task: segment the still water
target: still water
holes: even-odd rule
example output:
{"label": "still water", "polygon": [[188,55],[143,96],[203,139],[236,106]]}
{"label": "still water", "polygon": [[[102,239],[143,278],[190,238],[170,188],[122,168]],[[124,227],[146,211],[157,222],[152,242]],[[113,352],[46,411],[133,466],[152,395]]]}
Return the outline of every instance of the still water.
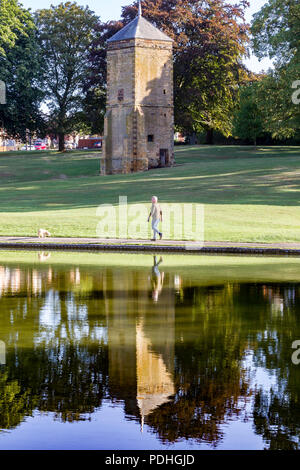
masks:
{"label": "still water", "polygon": [[165,256],[87,253],[0,252],[0,449],[296,449],[300,448],[300,366],[292,362],[292,343],[300,338],[300,259],[282,258],[199,256]]}

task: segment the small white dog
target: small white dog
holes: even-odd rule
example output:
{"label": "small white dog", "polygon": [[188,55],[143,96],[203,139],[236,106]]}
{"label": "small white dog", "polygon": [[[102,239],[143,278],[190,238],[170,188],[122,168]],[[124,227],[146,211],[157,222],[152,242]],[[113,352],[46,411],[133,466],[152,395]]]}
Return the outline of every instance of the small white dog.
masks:
{"label": "small white dog", "polygon": [[49,233],[47,230],[43,229],[40,228],[38,231],[38,238],[40,238],[51,237],[50,231]]}

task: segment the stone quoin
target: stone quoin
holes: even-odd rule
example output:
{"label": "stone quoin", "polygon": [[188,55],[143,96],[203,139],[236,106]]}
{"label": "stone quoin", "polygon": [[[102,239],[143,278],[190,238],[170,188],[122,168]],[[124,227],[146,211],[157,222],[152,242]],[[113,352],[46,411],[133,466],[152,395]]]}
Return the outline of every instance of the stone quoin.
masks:
{"label": "stone quoin", "polygon": [[172,166],[174,162],[174,117],[173,94],[173,40],[155,27],[142,16],[140,3],[138,16],[126,26],[108,40],[107,55],[107,106],[105,120],[103,151],[103,156],[101,160],[101,175],[110,174],[127,173],[143,171],[153,168]]}

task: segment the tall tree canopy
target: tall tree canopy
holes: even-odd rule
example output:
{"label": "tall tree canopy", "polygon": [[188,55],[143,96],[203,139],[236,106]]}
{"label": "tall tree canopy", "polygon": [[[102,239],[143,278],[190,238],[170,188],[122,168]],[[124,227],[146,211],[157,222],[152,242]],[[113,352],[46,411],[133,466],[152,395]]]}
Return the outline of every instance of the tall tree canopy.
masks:
{"label": "tall tree canopy", "polygon": [[254,20],[252,26],[252,31],[254,38],[253,42],[254,50],[258,57],[270,56],[274,60],[275,70],[269,72],[268,76],[261,82],[260,91],[262,102],[268,125],[268,131],[272,132],[273,136],[283,138],[295,135],[300,128],[300,108],[299,104],[293,102],[292,96],[295,91],[295,83],[300,77],[300,5],[299,0],[268,0],[267,4],[254,16]]}
{"label": "tall tree canopy", "polygon": [[239,109],[236,110],[233,122],[234,124],[234,135],[239,138],[251,141],[256,147],[257,140],[263,133],[263,116],[257,101],[257,88],[259,85],[258,81],[241,88]]}
{"label": "tall tree canopy", "polygon": [[[190,133],[205,129],[210,136],[213,130],[218,130],[227,135],[231,132],[231,118],[238,90],[238,85],[246,78],[246,72],[241,60],[247,51],[248,29],[244,19],[244,11],[249,2],[242,0],[235,5],[229,4],[222,0],[144,0],[142,4],[143,16],[160,29],[170,36],[174,41],[174,75],[175,97],[175,123],[178,129]],[[106,65],[105,58],[106,40],[133,19],[137,15],[138,1],[123,8],[121,21],[102,24],[98,26],[99,37],[94,42],[91,56],[90,77],[90,85],[92,89],[105,90],[105,77]]]}
{"label": "tall tree canopy", "polygon": [[252,26],[252,32],[254,36],[253,43],[256,55],[261,58],[267,55],[275,59],[277,65],[285,65],[299,57],[300,51],[300,5],[298,0],[269,0],[266,4],[259,12],[255,14]]}
{"label": "tall tree canopy", "polygon": [[4,55],[6,47],[13,47],[17,39],[21,33],[26,34],[27,27],[29,21],[33,26],[33,22],[31,18],[30,13],[26,10],[19,4],[17,0],[0,0],[0,55]]}
{"label": "tall tree canopy", "polygon": [[6,105],[0,105],[0,127],[4,127],[7,136],[14,137],[18,137],[25,140],[26,136],[26,129],[32,132],[42,132],[44,123],[40,107],[41,102],[43,98],[43,93],[41,89],[42,69],[42,63],[36,37],[36,29],[30,12],[23,11],[22,16],[22,28],[16,28],[14,31],[14,45],[10,42],[3,43],[2,54],[0,54],[0,78],[6,85]]}
{"label": "tall tree canopy", "polygon": [[72,131],[78,122],[83,111],[83,103],[85,95],[83,91],[86,79],[88,62],[88,55],[96,24],[98,19],[88,7],[81,7],[75,3],[67,2],[38,11],[36,15],[39,42],[42,53],[45,70],[44,86],[47,96],[47,104],[51,118],[50,127],[59,136],[59,150],[63,152],[65,134]]}

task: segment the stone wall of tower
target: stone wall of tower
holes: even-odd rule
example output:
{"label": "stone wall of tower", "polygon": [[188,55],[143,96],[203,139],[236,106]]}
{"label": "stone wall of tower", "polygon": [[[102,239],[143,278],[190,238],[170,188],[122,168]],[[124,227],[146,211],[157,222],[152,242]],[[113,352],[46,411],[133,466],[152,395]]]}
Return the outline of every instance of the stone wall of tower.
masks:
{"label": "stone wall of tower", "polygon": [[[168,159],[165,166],[171,166],[174,161],[174,129],[173,106],[173,66],[172,43],[163,41],[153,41],[137,39],[135,51],[135,105],[138,110],[144,124],[140,129],[138,137],[139,141],[146,143],[146,151],[148,163],[148,168],[154,168],[160,166],[160,149],[167,150],[168,154]],[[153,140],[148,138],[153,135]]]}
{"label": "stone wall of tower", "polygon": [[173,72],[172,43],[165,41],[154,41],[137,39],[109,43],[107,54],[107,85],[108,89],[107,98],[107,109],[105,121],[103,155],[101,165],[101,174],[128,173],[134,171],[143,171],[160,166],[161,158],[161,151],[166,154],[165,163],[167,167],[174,163],[173,135]]}
{"label": "stone wall of tower", "polygon": [[103,155],[101,163],[101,174],[127,173],[131,171],[132,140],[131,136],[134,104],[134,85],[135,61],[134,40],[110,44],[107,53],[107,107],[104,126],[104,132]]}

